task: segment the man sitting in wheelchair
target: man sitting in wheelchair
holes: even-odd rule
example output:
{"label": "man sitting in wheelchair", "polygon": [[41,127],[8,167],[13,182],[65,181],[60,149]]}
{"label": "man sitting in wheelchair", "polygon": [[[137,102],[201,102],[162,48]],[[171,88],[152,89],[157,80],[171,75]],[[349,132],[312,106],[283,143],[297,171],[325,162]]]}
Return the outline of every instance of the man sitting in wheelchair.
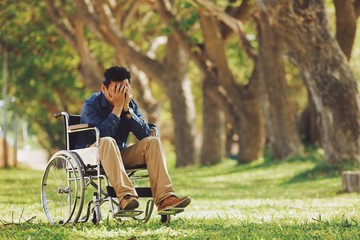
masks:
{"label": "man sitting in wheelchair", "polygon": [[[190,204],[191,200],[188,196],[180,198],[176,196],[172,184],[166,165],[166,160],[161,141],[159,138],[150,136],[150,128],[145,122],[141,114],[137,105],[133,99],[132,90],[130,83],[131,77],[130,73],[126,68],[117,66],[109,68],[105,71],[103,81],[101,87],[101,92],[94,93],[92,96],[85,100],[82,110],[81,119],[81,123],[87,123],[97,127],[100,132],[99,155],[101,164],[119,200],[120,205],[123,210],[135,210],[139,205],[137,192],[127,174],[125,169],[146,164],[148,170],[151,190],[154,200],[159,212],[174,208],[184,208]],[[77,139],[76,144],[76,148],[85,148],[95,143],[95,136],[88,132],[80,135]],[[130,131],[134,134],[139,141],[131,146],[127,146],[127,141]]]}

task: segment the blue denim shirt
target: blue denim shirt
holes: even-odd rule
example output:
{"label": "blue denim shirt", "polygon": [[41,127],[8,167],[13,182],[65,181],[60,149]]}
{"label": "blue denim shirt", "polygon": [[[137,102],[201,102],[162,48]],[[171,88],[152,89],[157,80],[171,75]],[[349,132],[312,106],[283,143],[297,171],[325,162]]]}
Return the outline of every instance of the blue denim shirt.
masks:
{"label": "blue denim shirt", "polygon": [[[115,139],[120,150],[126,148],[127,144],[127,140],[130,132],[133,132],[137,139],[140,140],[150,135],[150,130],[147,124],[144,120],[135,101],[132,99],[129,105],[134,111],[132,118],[128,118],[123,114],[119,117],[112,113],[112,107],[108,104],[104,95],[102,92],[98,92],[86,99],[83,106],[80,123],[88,123],[98,128],[100,132],[100,137],[111,137]],[[84,148],[94,143],[96,139],[94,131],[87,131],[78,135],[76,143],[76,148]]]}

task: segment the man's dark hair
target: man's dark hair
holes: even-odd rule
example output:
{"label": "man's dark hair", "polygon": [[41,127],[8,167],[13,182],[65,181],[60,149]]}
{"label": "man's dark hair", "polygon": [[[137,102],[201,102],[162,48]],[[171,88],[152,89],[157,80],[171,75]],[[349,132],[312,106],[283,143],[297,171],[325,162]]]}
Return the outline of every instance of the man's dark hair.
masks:
{"label": "man's dark hair", "polygon": [[127,78],[130,84],[131,76],[131,75],[129,71],[124,67],[118,66],[107,68],[104,74],[103,80],[102,82],[106,87],[107,89],[111,82],[111,81],[118,82],[124,81]]}

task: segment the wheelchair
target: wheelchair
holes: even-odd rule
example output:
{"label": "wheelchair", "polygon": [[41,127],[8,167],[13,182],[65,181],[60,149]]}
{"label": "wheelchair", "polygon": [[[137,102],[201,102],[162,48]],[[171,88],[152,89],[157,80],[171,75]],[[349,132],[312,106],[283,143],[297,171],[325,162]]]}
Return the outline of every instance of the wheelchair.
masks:
{"label": "wheelchair", "polygon": [[[145,223],[150,219],[154,206],[151,189],[150,187],[138,186],[142,179],[148,178],[146,165],[137,166],[133,168],[125,170],[133,183],[140,199],[143,197],[146,202],[145,210],[122,210],[114,190],[110,184],[103,168],[100,163],[98,149],[100,134],[97,128],[88,124],[80,124],[80,115],[69,114],[63,111],[54,115],[57,118],[63,116],[64,122],[65,142],[66,150],[60,150],[51,157],[47,165],[42,178],[41,189],[41,200],[43,209],[48,220],[52,224],[59,224],[87,222],[91,217],[94,224],[98,223],[104,219],[102,211],[106,202],[109,202],[109,213],[107,217],[111,216],[116,219],[121,220],[129,218]],[[96,135],[96,142],[93,146],[83,149],[76,149],[74,148],[77,135],[83,131],[94,131]],[[172,216],[185,210],[178,207],[159,212],[161,223],[169,223]],[[149,124],[152,136],[159,136],[158,131],[155,125]],[[88,191],[91,187],[92,192]]]}

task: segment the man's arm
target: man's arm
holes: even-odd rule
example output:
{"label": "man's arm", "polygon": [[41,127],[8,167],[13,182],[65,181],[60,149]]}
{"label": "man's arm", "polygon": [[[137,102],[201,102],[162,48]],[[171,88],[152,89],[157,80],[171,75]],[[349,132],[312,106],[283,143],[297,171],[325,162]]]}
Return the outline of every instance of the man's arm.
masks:
{"label": "man's arm", "polygon": [[[120,117],[123,110],[124,105],[125,101],[125,96],[127,89],[126,85],[121,86],[118,84],[114,84],[108,87],[102,86],[102,94],[106,94],[101,96],[96,100],[94,99],[85,101],[82,113],[82,122],[89,123],[95,125],[99,129],[101,137],[109,136],[115,138],[118,126],[121,121]],[[101,108],[101,104],[99,99],[102,99],[102,96],[113,105],[112,111],[109,115],[105,116]]]}
{"label": "man's arm", "polygon": [[95,126],[99,129],[100,133],[100,137],[104,137],[107,136],[111,137],[115,137],[118,126],[120,123],[121,119],[114,114],[115,113],[111,113],[105,118],[104,118],[100,110],[90,103],[85,102],[82,112],[81,122],[83,123],[87,123],[91,124]]}
{"label": "man's arm", "polygon": [[129,125],[131,129],[131,130],[136,137],[136,138],[140,140],[146,137],[150,136],[150,129],[146,122],[144,120],[142,116],[136,103],[132,100],[131,101],[129,105],[132,110],[131,112],[125,115],[125,118]]}

